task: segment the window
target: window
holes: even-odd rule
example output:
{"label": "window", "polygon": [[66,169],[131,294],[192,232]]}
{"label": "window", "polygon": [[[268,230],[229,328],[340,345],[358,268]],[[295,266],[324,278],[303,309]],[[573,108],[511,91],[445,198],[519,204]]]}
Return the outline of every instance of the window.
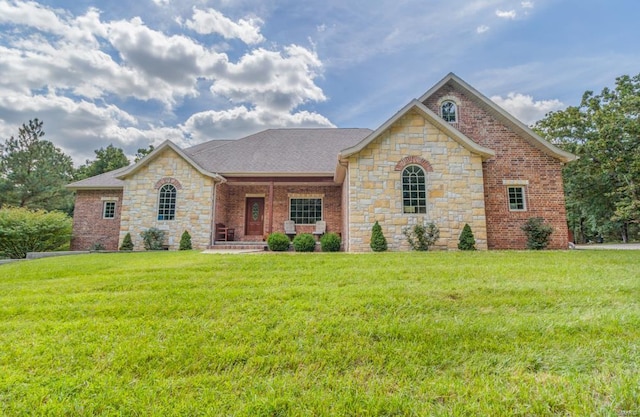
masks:
{"label": "window", "polygon": [[175,220],[176,195],[176,187],[170,184],[164,184],[160,189],[159,193],[158,214],[158,220]]}
{"label": "window", "polygon": [[457,108],[456,104],[452,101],[444,101],[441,106],[441,113],[442,117],[446,122],[453,123],[457,122]]}
{"label": "window", "polygon": [[103,208],[103,219],[111,219],[115,218],[115,210],[116,202],[114,201],[104,201]]}
{"label": "window", "polygon": [[426,196],[425,173],[423,169],[416,165],[410,165],[403,170],[402,178],[403,192],[403,213],[426,213]]}
{"label": "window", "polygon": [[322,220],[322,198],[291,198],[290,203],[290,220],[293,220],[297,224],[314,224],[318,221]]}
{"label": "window", "polygon": [[524,187],[520,186],[511,186],[507,188],[509,204],[509,211],[525,211],[526,209],[524,191]]}

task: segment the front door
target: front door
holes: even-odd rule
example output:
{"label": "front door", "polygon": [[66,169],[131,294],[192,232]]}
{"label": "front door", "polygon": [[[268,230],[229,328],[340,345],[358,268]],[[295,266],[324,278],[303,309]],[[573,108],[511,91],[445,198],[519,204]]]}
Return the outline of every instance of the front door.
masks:
{"label": "front door", "polygon": [[246,220],[245,235],[250,236],[250,235],[262,237],[264,229],[264,198],[257,198],[253,197],[246,199]]}

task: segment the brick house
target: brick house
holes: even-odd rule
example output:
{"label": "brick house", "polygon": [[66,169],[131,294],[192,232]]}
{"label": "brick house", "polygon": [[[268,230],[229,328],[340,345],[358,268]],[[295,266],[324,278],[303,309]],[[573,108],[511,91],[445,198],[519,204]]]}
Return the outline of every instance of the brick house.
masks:
{"label": "brick house", "polygon": [[216,224],[234,229],[234,241],[259,242],[272,232],[284,232],[284,221],[294,220],[296,233],[313,232],[317,221],[325,221],[327,231],[340,233],[346,251],[359,252],[368,251],[372,224],[378,220],[392,250],[407,250],[408,246],[401,231],[408,226],[421,222],[435,222],[440,230],[439,249],[456,249],[460,233],[466,222],[471,226],[479,249],[525,249],[526,238],[520,227],[529,217],[543,217],[554,229],[549,248],[566,249],[568,238],[561,171],[563,165],[576,157],[545,141],[516,119],[454,74],[449,74],[418,99],[413,100],[377,129],[271,129],[240,139],[228,141],[212,140],[183,150],[168,140],[136,164],[70,184],[76,195],[72,249],[82,250],[100,242],[108,249],[117,249],[127,232],[131,233],[136,249],[142,247],[140,232],[154,226],[167,232],[167,247],[177,249],[182,231],[190,232],[194,248],[206,248],[216,244]]}

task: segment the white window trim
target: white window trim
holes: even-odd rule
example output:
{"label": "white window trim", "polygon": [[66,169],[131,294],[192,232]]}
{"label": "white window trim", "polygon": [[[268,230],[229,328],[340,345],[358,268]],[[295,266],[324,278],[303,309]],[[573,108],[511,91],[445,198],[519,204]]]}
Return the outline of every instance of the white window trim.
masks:
{"label": "white window trim", "polygon": [[[157,195],[157,204],[155,214],[155,219],[160,222],[164,222],[169,221],[171,222],[176,220],[177,215],[178,197],[178,187],[171,183],[167,182],[161,186],[158,190]],[[175,204],[173,214],[173,219],[161,219],[163,220],[158,219],[160,212],[160,201],[162,188],[163,188],[167,185],[169,185],[175,188]]]}
{"label": "white window trim", "polygon": [[442,112],[442,105],[446,102],[451,102],[455,104],[455,122],[446,122],[455,125],[459,124],[460,118],[460,102],[458,98],[453,96],[442,96],[438,101],[438,113],[440,117],[444,119]]}
{"label": "white window trim", "polygon": [[[427,172],[422,166],[415,164],[409,164],[403,168],[401,172],[401,177],[400,181],[402,196],[401,194],[402,208],[402,215],[423,215],[427,214],[428,209],[427,186]],[[411,212],[405,211],[408,207],[415,208],[421,206],[405,206],[404,201],[405,203],[404,194],[404,174],[405,170],[412,166],[418,167],[423,172],[424,178],[424,188],[425,196],[424,201],[425,213],[420,213],[415,211]]]}
{"label": "white window trim", "polygon": [[[321,215],[319,221],[324,221],[324,194],[289,194],[288,220],[293,220],[291,218],[291,214],[292,200],[294,199],[298,200],[305,199],[320,199],[321,209],[320,211]],[[296,223],[296,225],[315,225],[315,223]]]}
{"label": "white window trim", "polygon": [[[116,218],[116,211],[117,209],[116,200],[108,199],[110,200],[103,200],[102,218],[105,219],[111,220]],[[107,205],[111,203],[113,203],[113,215],[112,217],[108,217],[106,216],[107,212]]]}
{"label": "white window trim", "polygon": [[[508,207],[510,212],[526,212],[528,208],[527,197],[526,184],[508,184],[506,187],[507,201]],[[520,189],[522,193],[522,201],[523,207],[522,209],[512,208],[510,199],[509,188]]]}

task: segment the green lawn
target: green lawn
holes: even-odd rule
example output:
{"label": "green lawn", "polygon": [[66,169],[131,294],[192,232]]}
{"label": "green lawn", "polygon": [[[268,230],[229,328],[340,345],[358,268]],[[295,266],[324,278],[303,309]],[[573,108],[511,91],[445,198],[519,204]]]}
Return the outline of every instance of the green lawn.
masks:
{"label": "green lawn", "polygon": [[637,415],[640,405],[640,251],[574,251],[570,252],[525,252],[443,253],[206,255],[195,252],[97,254],[45,259],[0,265],[0,415],[135,415],[321,416],[330,415],[377,416],[387,415],[496,416],[614,416]]}

